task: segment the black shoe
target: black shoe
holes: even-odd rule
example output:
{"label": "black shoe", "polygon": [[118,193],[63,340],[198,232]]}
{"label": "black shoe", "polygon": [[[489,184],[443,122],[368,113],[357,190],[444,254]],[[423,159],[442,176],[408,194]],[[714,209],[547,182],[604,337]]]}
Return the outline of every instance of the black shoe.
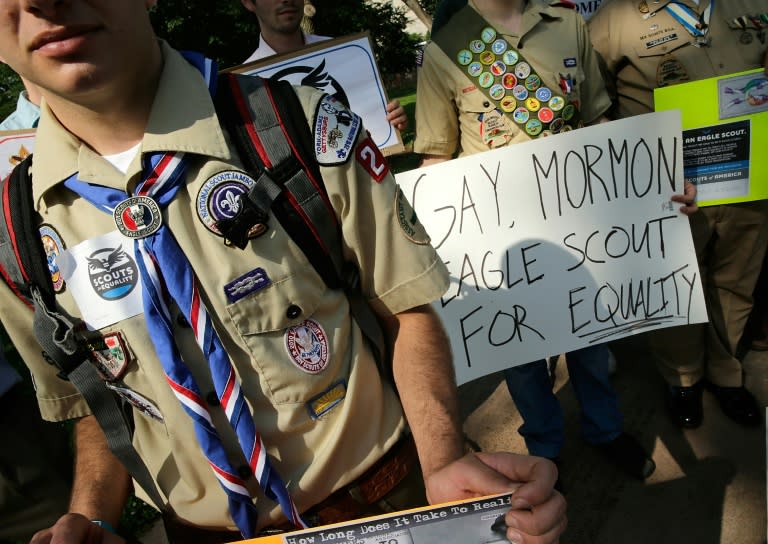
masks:
{"label": "black shoe", "polygon": [[596,447],[612,462],[631,476],[640,480],[643,480],[648,477],[654,472],[656,465],[652,458],[645,451],[635,438],[628,434],[624,433],[612,441],[604,444],[597,444]]}
{"label": "black shoe", "polygon": [[705,387],[709,391],[717,398],[724,414],[738,423],[748,426],[756,426],[760,424],[762,420],[760,413],[760,408],[754,396],[744,386],[736,387],[728,387],[718,386],[708,381],[705,381]]}
{"label": "black shoe", "polygon": [[692,429],[700,426],[703,418],[702,399],[702,388],[700,382],[692,386],[687,387],[679,386],[668,386],[667,397],[667,405],[671,416],[675,423],[682,427]]}

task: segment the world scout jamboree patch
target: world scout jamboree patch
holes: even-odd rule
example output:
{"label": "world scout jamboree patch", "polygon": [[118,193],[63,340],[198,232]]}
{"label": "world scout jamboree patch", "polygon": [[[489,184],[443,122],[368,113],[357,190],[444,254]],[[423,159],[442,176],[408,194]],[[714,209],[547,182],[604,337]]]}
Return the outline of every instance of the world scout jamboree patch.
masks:
{"label": "world scout jamboree patch", "polygon": [[301,323],[287,328],[284,335],[285,347],[292,362],[301,370],[310,374],[317,374],[325,369],[329,362],[329,347],[327,335],[321,325],[314,320],[308,319]]}
{"label": "world scout jamboree patch", "polygon": [[[196,201],[196,210],[199,219],[207,229],[218,236],[223,236],[217,225],[220,220],[235,218],[240,206],[240,198],[245,198],[247,194],[255,184],[255,180],[243,172],[232,170],[225,170],[211,177],[203,184],[198,193]],[[266,224],[258,223],[248,231],[248,238],[255,238],[265,233],[268,228]]]}
{"label": "world scout jamboree patch", "polygon": [[344,164],[350,157],[359,132],[362,126],[361,118],[347,109],[341,102],[331,96],[325,95],[319,102],[315,116],[314,131],[314,138],[315,154],[319,164],[325,166]]}
{"label": "world scout jamboree patch", "polygon": [[64,291],[65,287],[65,283],[63,275],[57,263],[57,259],[66,248],[58,232],[50,225],[46,224],[42,224],[39,229],[42,243],[46,256],[47,265],[51,278],[54,292],[59,293]]}

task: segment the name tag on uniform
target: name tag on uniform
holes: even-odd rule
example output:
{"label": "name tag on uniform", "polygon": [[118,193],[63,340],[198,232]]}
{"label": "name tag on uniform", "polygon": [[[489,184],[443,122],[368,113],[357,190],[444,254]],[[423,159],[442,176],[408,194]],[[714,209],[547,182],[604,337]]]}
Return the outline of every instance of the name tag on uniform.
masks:
{"label": "name tag on uniform", "polygon": [[133,241],[126,238],[116,230],[107,234],[87,240],[63,252],[58,261],[59,267],[84,320],[91,329],[100,329],[137,315],[143,312],[142,287],[139,270],[134,258]]}

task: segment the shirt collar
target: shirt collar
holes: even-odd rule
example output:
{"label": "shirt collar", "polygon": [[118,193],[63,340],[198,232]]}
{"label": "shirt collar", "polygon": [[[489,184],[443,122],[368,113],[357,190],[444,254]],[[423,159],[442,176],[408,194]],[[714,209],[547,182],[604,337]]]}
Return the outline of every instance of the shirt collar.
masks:
{"label": "shirt collar", "polygon": [[[156,152],[184,152],[230,160],[232,156],[217,118],[211,97],[200,73],[177,52],[161,41],[164,64],[143,140],[141,144],[141,153]],[[141,169],[141,162],[135,159],[125,176],[62,126],[47,105],[43,101],[40,122],[36,137],[33,167],[33,198],[38,207],[44,193],[78,171],[80,180],[116,187],[125,191],[125,182]]]}

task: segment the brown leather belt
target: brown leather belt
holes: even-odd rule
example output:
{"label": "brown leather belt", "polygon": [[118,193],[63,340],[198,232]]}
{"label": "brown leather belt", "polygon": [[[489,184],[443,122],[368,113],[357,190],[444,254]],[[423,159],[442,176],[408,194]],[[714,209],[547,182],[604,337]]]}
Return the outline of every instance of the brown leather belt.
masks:
{"label": "brown leather belt", "polygon": [[[415,444],[411,435],[407,435],[400,440],[362,475],[349,484],[339,489],[319,503],[302,513],[302,518],[313,527],[355,519],[371,515],[371,507],[376,505],[402,482],[407,475],[418,466],[418,458]],[[237,541],[242,539],[239,532],[223,531],[212,531],[194,527],[174,519],[165,519],[166,530],[170,544],[191,542],[212,544]],[[296,527],[288,523],[263,529],[259,536],[296,530]]]}

